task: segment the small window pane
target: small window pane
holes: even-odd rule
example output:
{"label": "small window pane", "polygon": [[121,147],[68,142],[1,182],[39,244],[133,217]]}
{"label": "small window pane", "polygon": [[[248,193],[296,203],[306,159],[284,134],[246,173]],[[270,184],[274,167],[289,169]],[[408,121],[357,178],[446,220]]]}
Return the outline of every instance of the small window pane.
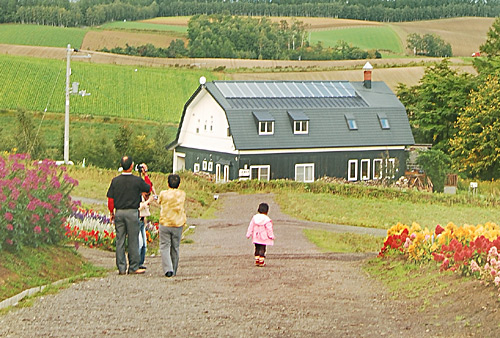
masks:
{"label": "small window pane", "polygon": [[349,119],[347,120],[348,124],[350,130],[354,130],[358,129],[357,126],[356,120],[352,119]]}
{"label": "small window pane", "polygon": [[262,167],[260,171],[260,180],[264,180],[268,181],[269,179],[269,171],[267,167]]}
{"label": "small window pane", "polygon": [[273,132],[273,128],[271,127],[273,127],[273,123],[271,122],[266,122],[267,126],[267,131],[268,133],[272,133]]}
{"label": "small window pane", "polygon": [[382,129],[390,129],[390,127],[389,122],[387,118],[380,118],[380,122]]}

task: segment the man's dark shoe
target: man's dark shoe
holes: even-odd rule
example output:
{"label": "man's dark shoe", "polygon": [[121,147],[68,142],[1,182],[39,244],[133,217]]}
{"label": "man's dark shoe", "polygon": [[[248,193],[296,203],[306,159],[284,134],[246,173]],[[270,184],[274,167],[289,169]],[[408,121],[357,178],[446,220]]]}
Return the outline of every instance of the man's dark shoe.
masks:
{"label": "man's dark shoe", "polygon": [[125,275],[128,273],[124,271],[119,271],[119,275]]}
{"label": "man's dark shoe", "polygon": [[147,269],[147,267],[142,265],[138,267],[140,268],[138,269]]}
{"label": "man's dark shoe", "polygon": [[169,271],[164,275],[167,277],[172,277],[173,275],[173,271]]}

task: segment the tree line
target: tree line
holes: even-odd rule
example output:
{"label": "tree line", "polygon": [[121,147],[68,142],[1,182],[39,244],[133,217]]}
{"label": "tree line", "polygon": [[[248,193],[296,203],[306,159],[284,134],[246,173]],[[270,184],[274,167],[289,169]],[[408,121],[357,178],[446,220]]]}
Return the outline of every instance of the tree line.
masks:
{"label": "tree line", "polygon": [[500,179],[500,150],[499,146],[500,132],[500,18],[497,18],[488,32],[487,40],[480,48],[481,53],[488,56],[474,59],[473,63],[478,75],[459,72],[451,67],[449,61],[445,60],[427,68],[418,85],[410,87],[400,83],[396,93],[406,108],[416,143],[432,144],[432,158],[428,159],[436,167],[447,168],[471,178],[485,180]]}
{"label": "tree line", "polygon": [[163,16],[189,16],[201,14],[207,15],[224,13],[244,16],[325,17],[390,22],[413,21],[468,16],[495,17],[500,15],[500,0],[445,0],[441,1],[427,0],[349,0],[240,0],[207,0],[203,1],[193,0],[174,1],[170,0],[81,0],[77,1],[67,0],[0,0],[0,23],[25,23],[71,27],[100,25],[105,22],[127,20],[137,20]]}

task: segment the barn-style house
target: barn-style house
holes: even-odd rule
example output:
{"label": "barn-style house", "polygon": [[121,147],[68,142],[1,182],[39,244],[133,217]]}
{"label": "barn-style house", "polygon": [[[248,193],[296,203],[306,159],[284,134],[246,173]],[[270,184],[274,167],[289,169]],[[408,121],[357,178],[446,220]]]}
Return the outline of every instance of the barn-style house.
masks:
{"label": "barn-style house", "polygon": [[371,82],[371,73],[365,71],[365,80],[358,82],[336,81],[215,81],[206,83],[200,80],[200,85],[185,105],[175,141],[167,147],[173,151],[173,170],[203,171],[213,174],[218,182],[239,179],[289,179],[306,182],[311,182],[323,176],[344,178],[350,181],[381,179],[387,172],[397,175],[404,175],[406,155],[405,148],[414,143],[405,108],[384,82]]}

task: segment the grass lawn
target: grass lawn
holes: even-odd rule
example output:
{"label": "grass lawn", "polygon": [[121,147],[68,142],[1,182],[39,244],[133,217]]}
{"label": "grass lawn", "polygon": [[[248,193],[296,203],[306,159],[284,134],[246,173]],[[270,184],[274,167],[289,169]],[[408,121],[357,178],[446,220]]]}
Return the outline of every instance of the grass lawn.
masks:
{"label": "grass lawn", "polygon": [[26,289],[49,284],[56,281],[67,278],[79,276],[85,278],[96,276],[101,276],[105,273],[104,269],[95,267],[84,261],[82,257],[77,254],[74,248],[55,246],[50,247],[30,248],[24,248],[19,252],[14,254],[7,251],[0,251],[0,301],[11,297]]}
{"label": "grass lawn", "polygon": [[448,206],[426,202],[417,203],[395,199],[375,198],[352,198],[329,194],[296,193],[296,192],[281,191],[275,195],[275,199],[280,205],[282,211],[295,217],[312,221],[387,229],[399,222],[410,225],[414,222],[433,230],[437,224],[445,225],[451,222],[457,225],[470,224],[475,225],[490,222],[498,223],[500,219],[500,212],[499,208],[470,206],[459,204]]}

